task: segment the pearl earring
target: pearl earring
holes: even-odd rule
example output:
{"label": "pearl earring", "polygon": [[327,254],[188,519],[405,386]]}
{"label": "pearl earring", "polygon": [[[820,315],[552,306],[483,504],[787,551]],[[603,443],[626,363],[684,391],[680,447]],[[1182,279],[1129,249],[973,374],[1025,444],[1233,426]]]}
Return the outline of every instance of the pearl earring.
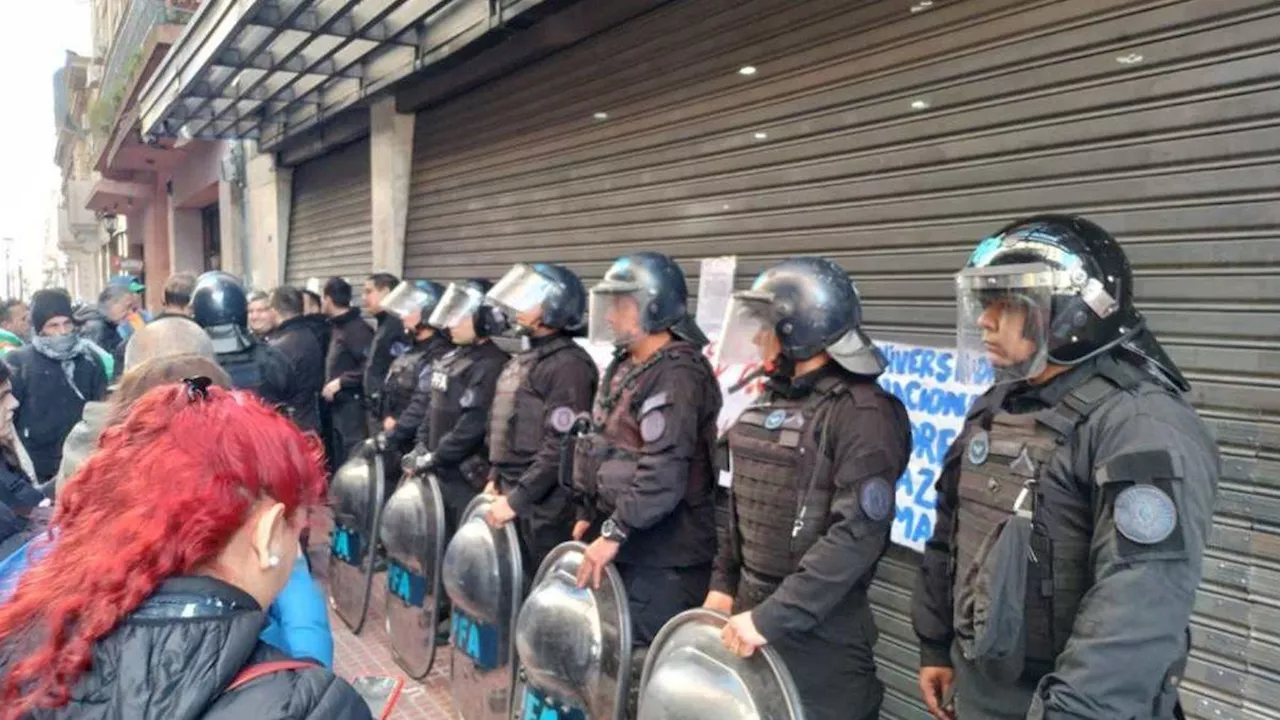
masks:
{"label": "pearl earring", "polygon": [[273,554],[268,557],[268,566],[273,568],[278,567],[281,563],[281,558],[277,555]]}

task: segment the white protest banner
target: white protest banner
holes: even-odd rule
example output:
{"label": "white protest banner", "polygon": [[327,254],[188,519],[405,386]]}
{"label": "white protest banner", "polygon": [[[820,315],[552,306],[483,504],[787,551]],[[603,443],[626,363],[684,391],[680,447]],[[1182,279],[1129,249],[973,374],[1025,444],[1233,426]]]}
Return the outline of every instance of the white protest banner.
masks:
{"label": "white protest banner", "polygon": [[879,379],[880,385],[903,401],[909,414],[912,428],[913,451],[907,469],[897,483],[896,514],[891,533],[891,541],[921,552],[933,533],[936,503],[935,484],[942,470],[942,462],[948,448],[960,433],[969,407],[985,391],[985,387],[962,384],[955,377],[956,361],[954,349],[924,347],[897,343],[879,342],[879,346],[888,360],[888,369]]}

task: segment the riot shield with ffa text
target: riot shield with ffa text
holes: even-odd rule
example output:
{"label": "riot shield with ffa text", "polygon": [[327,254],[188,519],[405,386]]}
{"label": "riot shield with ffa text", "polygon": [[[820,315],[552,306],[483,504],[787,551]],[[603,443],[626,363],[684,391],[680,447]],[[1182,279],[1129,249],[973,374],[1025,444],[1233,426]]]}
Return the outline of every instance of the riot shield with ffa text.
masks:
{"label": "riot shield with ffa text", "polygon": [[578,542],[567,542],[555,548],[543,561],[518,619],[516,634],[519,669],[517,677],[515,718],[541,720],[621,720],[625,717],[631,671],[632,629],[626,590],[614,566],[608,566],[598,589],[577,587],[576,576],[587,546]]}
{"label": "riot shield with ffa text", "polygon": [[494,497],[480,494],[469,503],[445,552],[441,575],[444,588],[451,602],[451,638],[453,645],[451,668],[451,690],[457,712],[465,720],[505,720],[509,717],[515,668],[513,638],[523,584],[523,569],[515,524],[511,523],[496,531],[484,520]]}
{"label": "riot shield with ffa text", "polygon": [[446,540],[445,512],[437,478],[433,474],[420,477],[411,475],[404,478],[383,509],[380,534],[387,556],[386,628],[394,661],[413,679],[422,679],[431,671],[436,655],[436,639],[441,607],[441,572]]}
{"label": "riot shield with ffa text", "polygon": [[331,606],[346,625],[357,635],[362,629],[367,615],[375,568],[377,532],[384,493],[384,460],[381,453],[361,453],[347,461],[334,475],[329,489],[333,504],[334,525],[330,539],[329,596]]}
{"label": "riot shield with ffa text", "polygon": [[766,645],[747,658],[740,658],[723,645],[721,633],[727,618],[719,613],[699,608],[678,614],[661,629],[648,651],[640,684],[637,720],[692,720],[696,718],[716,718],[720,720],[803,720],[803,706],[791,676],[778,653]]}

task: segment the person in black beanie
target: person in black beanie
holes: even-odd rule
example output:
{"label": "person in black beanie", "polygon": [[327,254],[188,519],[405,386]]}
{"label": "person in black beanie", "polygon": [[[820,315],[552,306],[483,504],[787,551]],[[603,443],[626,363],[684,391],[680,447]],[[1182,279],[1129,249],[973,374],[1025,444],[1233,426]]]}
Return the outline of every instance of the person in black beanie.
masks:
{"label": "person in black beanie", "polygon": [[76,335],[70,298],[64,290],[38,290],[31,302],[32,327],[35,334],[32,344],[11,352],[5,359],[13,371],[12,382],[13,395],[20,404],[15,416],[16,429],[31,458],[37,478],[42,482],[50,480],[56,473],[60,463],[63,441],[80,418],[86,402],[101,400],[106,394],[108,372],[93,344]]}

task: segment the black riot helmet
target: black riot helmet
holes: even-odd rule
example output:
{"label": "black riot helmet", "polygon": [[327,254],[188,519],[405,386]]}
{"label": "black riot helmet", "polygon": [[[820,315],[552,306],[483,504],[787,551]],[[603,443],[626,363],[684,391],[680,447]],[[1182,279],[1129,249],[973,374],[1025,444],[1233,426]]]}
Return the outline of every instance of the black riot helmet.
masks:
{"label": "black riot helmet", "polygon": [[857,288],[842,267],[827,259],[815,257],[795,257],[762,271],[749,290],[733,293],[726,316],[726,325],[717,344],[717,364],[748,364],[772,358],[762,358],[757,344],[760,332],[771,332],[779,339],[784,360],[806,361],[825,351],[839,364],[852,372],[873,377],[881,374],[886,366],[883,356],[861,329],[861,305]]}
{"label": "black riot helmet", "polygon": [[428,321],[431,326],[440,330],[449,330],[455,327],[467,317],[472,316],[477,338],[484,338],[499,334],[507,327],[507,320],[501,309],[485,302],[485,297],[492,285],[489,281],[482,279],[469,279],[450,283],[433,310]]}
{"label": "black riot helmet", "polygon": [[222,271],[209,271],[198,277],[192,296],[191,305],[194,320],[205,329],[213,342],[215,352],[220,355],[242,352],[254,344],[247,330],[248,302],[244,287],[236,277]]}
{"label": "black riot helmet", "polygon": [[570,334],[578,334],[583,332],[587,301],[584,286],[577,275],[563,266],[541,263],[529,264],[521,263],[512,267],[486,294],[487,301],[503,310],[509,318],[541,307],[541,325]]}
{"label": "black riot helmet", "polygon": [[[1178,369],[1145,325],[1145,320],[1134,304],[1132,269],[1119,243],[1104,229],[1083,217],[1068,215],[1039,215],[1014,222],[980,243],[957,278],[959,371],[973,379],[1013,381],[1038,375],[1048,363],[1071,366],[1120,347],[1164,381],[1185,390],[1188,386]],[[997,304],[1004,308],[1013,306],[1026,316],[1022,336],[1037,348],[1031,360],[1008,367],[989,368],[978,318]]]}
{"label": "black riot helmet", "polygon": [[639,329],[648,335],[668,330],[680,338],[700,347],[709,341],[687,311],[688,293],[684,273],[671,257],[653,252],[642,252],[618,258],[606,273],[602,281],[592,289],[590,300],[590,338],[592,342],[625,346],[637,339],[617,332],[608,320],[612,310],[621,300],[629,298],[635,301],[639,314]]}
{"label": "black riot helmet", "polygon": [[426,280],[418,280],[410,282],[402,282],[389,292],[380,304],[382,309],[404,320],[417,312],[419,319],[415,327],[408,328],[411,330],[430,327],[428,321],[447,289],[438,283]]}
{"label": "black riot helmet", "polygon": [[238,279],[230,274],[219,271],[211,271],[203,274],[198,278],[191,298],[191,307],[195,321],[205,329],[229,325],[247,327],[248,304],[246,291]]}

